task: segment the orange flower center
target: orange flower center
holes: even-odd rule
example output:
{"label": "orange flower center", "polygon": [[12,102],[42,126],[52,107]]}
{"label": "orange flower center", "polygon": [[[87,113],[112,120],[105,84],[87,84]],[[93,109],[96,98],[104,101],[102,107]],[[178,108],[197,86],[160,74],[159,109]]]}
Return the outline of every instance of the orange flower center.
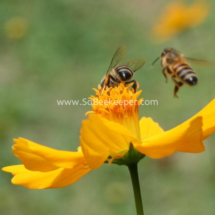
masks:
{"label": "orange flower center", "polygon": [[129,89],[130,85],[126,86],[122,83],[117,86],[113,87],[107,87],[102,89],[99,85],[99,89],[94,89],[95,93],[96,91],[96,96],[91,96],[90,98],[93,102],[92,106],[93,110],[94,113],[99,114],[100,114],[109,120],[114,121],[121,124],[125,126],[130,130],[138,137],[140,138],[139,123],[139,106],[141,103],[143,99],[138,100],[138,96],[140,95],[142,91],[134,92],[135,91]]}

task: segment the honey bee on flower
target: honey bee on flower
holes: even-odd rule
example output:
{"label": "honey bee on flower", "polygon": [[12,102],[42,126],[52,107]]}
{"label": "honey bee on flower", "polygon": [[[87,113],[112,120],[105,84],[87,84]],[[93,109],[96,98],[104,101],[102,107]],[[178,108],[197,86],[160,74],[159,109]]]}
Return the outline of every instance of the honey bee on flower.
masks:
{"label": "honey bee on flower", "polygon": [[145,62],[145,58],[139,58],[131,60],[126,63],[118,65],[125,57],[126,53],[126,47],[123,45],[117,49],[112,59],[109,67],[106,74],[102,79],[100,84],[102,88],[109,87],[117,86],[121,83],[125,83],[125,85],[132,84],[132,88],[134,89],[135,93],[139,86],[136,80],[132,80],[130,79],[134,76],[132,75],[143,66]]}

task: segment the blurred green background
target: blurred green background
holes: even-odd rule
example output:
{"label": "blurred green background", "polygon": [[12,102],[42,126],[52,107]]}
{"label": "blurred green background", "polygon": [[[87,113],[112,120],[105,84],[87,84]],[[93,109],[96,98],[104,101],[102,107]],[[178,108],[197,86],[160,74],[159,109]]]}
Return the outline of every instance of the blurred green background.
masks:
{"label": "blurred green background", "polygon": [[[91,89],[97,86],[107,69],[115,50],[122,45],[126,45],[128,59],[139,57],[146,57],[147,63],[134,75],[143,90],[142,96],[147,100],[155,99],[159,101],[159,106],[140,106],[140,116],[150,116],[166,130],[175,126],[192,116],[207,104],[215,97],[214,72],[214,67],[204,68],[193,67],[198,75],[200,83],[194,87],[183,86],[179,92],[179,99],[173,99],[173,90],[174,86],[171,80],[166,85],[159,63],[151,70],[151,64],[165,47],[173,47],[183,52],[186,56],[208,60],[214,62],[215,47],[215,2],[211,2],[211,11],[204,23],[196,28],[163,44],[155,44],[151,39],[151,30],[163,8],[171,1],[111,0],[98,1],[94,0],[59,0],[47,1],[37,0],[27,1],[1,0],[0,7],[0,137],[0,161],[1,167],[21,163],[13,154],[11,148],[14,138],[23,137],[47,146],[63,150],[75,150],[79,145],[79,138],[82,119],[86,119],[85,112],[91,110],[91,106],[58,106],[56,100],[72,100],[86,98],[95,93]],[[0,172],[0,214],[17,215],[73,214],[78,215],[128,215],[135,214],[135,208],[132,188],[128,170],[124,167],[103,165],[100,169],[93,171],[71,186],[59,189],[41,190],[29,190],[23,187],[10,184],[11,174]],[[205,140],[206,152],[199,154],[189,154],[177,153],[169,158],[157,160],[146,158],[139,164],[140,174],[140,180],[145,213],[149,215],[163,214],[168,215],[188,215],[201,214],[208,215],[215,214],[215,135]]]}

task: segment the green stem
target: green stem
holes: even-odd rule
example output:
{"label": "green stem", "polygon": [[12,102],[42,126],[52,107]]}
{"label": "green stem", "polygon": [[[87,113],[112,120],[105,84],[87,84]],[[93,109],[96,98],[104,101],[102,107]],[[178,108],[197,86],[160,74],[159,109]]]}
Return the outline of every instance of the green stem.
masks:
{"label": "green stem", "polygon": [[129,171],[131,176],[133,188],[135,200],[137,215],[144,215],[142,201],[140,187],[138,173],[137,163],[132,164],[128,165]]}

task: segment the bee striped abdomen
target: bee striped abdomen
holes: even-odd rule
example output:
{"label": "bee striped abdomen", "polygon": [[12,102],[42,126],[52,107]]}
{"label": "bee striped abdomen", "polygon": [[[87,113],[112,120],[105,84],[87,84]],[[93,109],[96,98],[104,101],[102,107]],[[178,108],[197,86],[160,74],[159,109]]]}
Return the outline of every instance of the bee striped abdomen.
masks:
{"label": "bee striped abdomen", "polygon": [[197,77],[196,73],[193,70],[189,65],[185,63],[180,63],[182,64],[177,64],[173,65],[173,70],[175,74],[176,77],[184,83],[191,86],[194,85],[196,85],[198,80]]}

